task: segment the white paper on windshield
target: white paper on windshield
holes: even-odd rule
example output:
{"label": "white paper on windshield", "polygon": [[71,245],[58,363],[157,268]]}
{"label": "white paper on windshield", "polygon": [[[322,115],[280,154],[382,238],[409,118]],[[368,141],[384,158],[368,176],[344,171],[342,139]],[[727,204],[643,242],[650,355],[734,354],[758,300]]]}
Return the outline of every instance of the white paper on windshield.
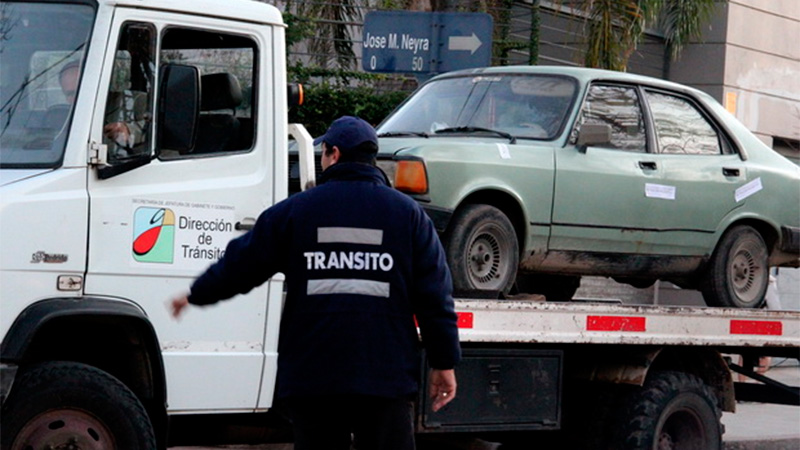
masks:
{"label": "white paper on windshield", "polygon": [[651,198],[657,198],[671,200],[675,200],[676,196],[676,187],[674,186],[646,183],[645,186],[645,191],[646,197]]}
{"label": "white paper on windshield", "polygon": [[753,195],[763,189],[760,177],[751,181],[740,187],[735,190],[735,201],[739,202]]}
{"label": "white paper on windshield", "polygon": [[503,159],[510,159],[511,157],[509,149],[507,145],[505,144],[497,144],[500,156]]}

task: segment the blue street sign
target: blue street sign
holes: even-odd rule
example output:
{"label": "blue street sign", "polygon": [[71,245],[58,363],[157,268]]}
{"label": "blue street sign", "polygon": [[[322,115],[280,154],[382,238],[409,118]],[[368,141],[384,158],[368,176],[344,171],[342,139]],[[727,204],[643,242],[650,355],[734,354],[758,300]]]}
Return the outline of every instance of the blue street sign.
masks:
{"label": "blue street sign", "polygon": [[462,69],[489,66],[491,58],[492,17],[484,13],[448,13],[436,12],[432,13],[399,11],[375,11],[367,13],[364,24],[362,55],[362,66],[365,71],[372,72],[408,73],[421,74],[439,73]]}

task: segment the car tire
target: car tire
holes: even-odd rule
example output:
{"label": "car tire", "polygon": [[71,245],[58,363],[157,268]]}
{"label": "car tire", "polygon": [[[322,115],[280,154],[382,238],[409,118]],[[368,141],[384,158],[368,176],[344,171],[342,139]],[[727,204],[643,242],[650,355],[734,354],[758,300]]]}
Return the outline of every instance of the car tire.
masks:
{"label": "car tire", "polygon": [[518,273],[516,279],[516,289],[518,293],[535,294],[540,294],[545,296],[546,301],[554,301],[563,302],[570,301],[574,296],[580,286],[581,277],[577,276]]}
{"label": "car tire", "polygon": [[59,448],[149,450],[156,449],[155,433],[147,414],[139,399],[121,382],[106,372],[84,364],[72,362],[49,362],[37,365],[20,372],[15,381],[11,394],[3,406],[2,437],[2,448],[12,450],[35,448]]}
{"label": "car tire", "polygon": [[447,260],[452,274],[455,293],[488,292],[507,294],[515,281],[519,260],[519,246],[515,230],[510,220],[500,209],[484,204],[463,205],[455,214],[445,238],[445,245]]}
{"label": "car tire", "polygon": [[653,373],[648,379],[643,387],[629,397],[623,412],[619,417],[621,428],[611,448],[629,450],[648,450],[666,448],[677,450],[690,450],[694,449],[717,450],[722,449],[722,437],[723,429],[720,421],[721,413],[716,397],[705,383],[697,376],[680,372],[665,371]]}
{"label": "car tire", "polygon": [[768,251],[765,243],[760,234],[750,226],[737,226],[727,231],[723,236],[710,260],[701,290],[708,306],[743,308],[759,308],[764,304],[769,278]]}

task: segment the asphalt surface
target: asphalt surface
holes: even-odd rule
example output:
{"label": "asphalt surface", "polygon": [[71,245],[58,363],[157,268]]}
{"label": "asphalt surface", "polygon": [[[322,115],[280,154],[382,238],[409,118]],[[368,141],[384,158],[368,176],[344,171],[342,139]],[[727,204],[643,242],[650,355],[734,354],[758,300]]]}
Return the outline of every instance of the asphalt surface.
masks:
{"label": "asphalt surface", "polygon": [[[725,450],[800,450],[800,407],[745,402],[737,404],[737,413],[723,413],[722,421],[725,426],[725,433],[723,437]],[[800,367],[796,360],[787,360],[775,357],[772,362],[773,366],[764,375],[791,386],[800,386]],[[245,450],[293,450],[292,444],[270,444],[257,446],[190,447],[172,447],[171,450],[208,450],[212,449]],[[471,450],[496,450],[499,445],[489,442],[481,441],[463,442],[463,448]]]}

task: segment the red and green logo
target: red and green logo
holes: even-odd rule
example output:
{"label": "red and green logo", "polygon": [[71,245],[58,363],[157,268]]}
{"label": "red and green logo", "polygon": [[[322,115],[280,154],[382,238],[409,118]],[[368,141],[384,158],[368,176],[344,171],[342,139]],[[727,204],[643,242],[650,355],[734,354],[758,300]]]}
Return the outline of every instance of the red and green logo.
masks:
{"label": "red and green logo", "polygon": [[141,207],[134,212],[133,258],[138,262],[161,263],[173,263],[175,227],[175,216],[172,210],[164,208]]}

